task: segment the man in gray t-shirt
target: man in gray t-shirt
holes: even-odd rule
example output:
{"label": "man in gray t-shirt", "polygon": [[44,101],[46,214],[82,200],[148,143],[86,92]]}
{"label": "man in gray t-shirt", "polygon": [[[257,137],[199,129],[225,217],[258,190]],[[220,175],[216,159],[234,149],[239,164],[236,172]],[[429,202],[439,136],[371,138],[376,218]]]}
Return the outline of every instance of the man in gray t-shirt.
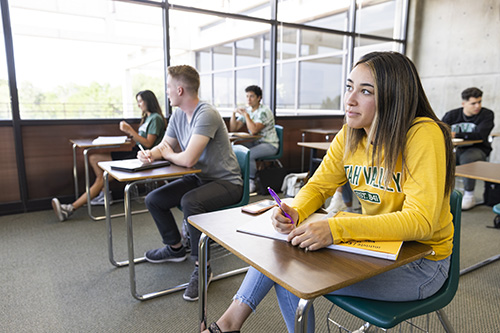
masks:
{"label": "man in gray t-shirt", "polygon": [[[218,112],[209,103],[201,102],[198,97],[199,76],[196,70],[188,65],[168,67],[167,94],[172,107],[177,107],[170,119],[165,136],[161,143],[153,149],[138,153],[138,157],[143,163],[149,160],[166,159],[179,166],[198,168],[202,170],[200,174],[188,175],[164,185],[148,194],[145,201],[146,205],[154,219],[163,241],[166,246],[145,252],[145,257],[151,263],[178,262],[185,260],[187,256],[177,224],[171,212],[172,207],[182,206],[185,221],[188,216],[217,210],[238,202],[241,198],[243,191],[243,183],[238,162],[229,141],[226,125]],[[195,228],[188,224],[191,247],[191,256],[196,259],[196,266],[183,296],[185,300],[194,301],[198,299],[198,244],[201,233]],[[212,276],[210,265],[208,271],[209,281]]]}

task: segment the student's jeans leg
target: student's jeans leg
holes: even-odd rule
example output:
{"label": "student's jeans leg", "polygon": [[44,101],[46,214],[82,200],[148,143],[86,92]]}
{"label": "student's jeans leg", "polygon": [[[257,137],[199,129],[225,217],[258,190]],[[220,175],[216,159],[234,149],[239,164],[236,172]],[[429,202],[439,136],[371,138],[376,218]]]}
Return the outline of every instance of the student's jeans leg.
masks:
{"label": "student's jeans leg", "polygon": [[[485,152],[478,148],[458,148],[456,151],[456,164],[461,165],[477,161],[486,161],[486,156]],[[464,178],[464,191],[474,191],[475,185],[475,179],[468,178]]]}
{"label": "student's jeans leg", "polygon": [[[243,189],[242,185],[237,185],[225,180],[214,180],[216,181],[204,182],[198,182],[196,187],[192,189],[183,195],[181,200],[181,204],[185,220],[192,215],[215,211],[225,207],[236,203],[241,200]],[[191,246],[191,255],[194,259],[198,259],[198,245],[201,234],[201,232],[190,224],[188,224]]]}
{"label": "student's jeans leg", "polygon": [[[299,300],[300,299],[288,291],[252,267],[250,267],[237,293],[234,297],[235,300],[245,304],[255,311],[257,307],[273,286],[274,286],[277,294],[280,308],[281,311],[289,332],[294,332],[295,314]],[[314,311],[312,306],[308,316],[308,332],[314,332]]]}
{"label": "student's jeans leg", "polygon": [[151,192],[146,196],[145,201],[146,206],[151,214],[156,224],[163,241],[164,245],[173,245],[179,243],[181,240],[181,236],[173,215],[171,209],[178,206],[181,202],[181,198],[189,191],[200,185],[196,177],[192,175],[188,175],[178,179],[177,179]]}
{"label": "student's jeans leg", "polygon": [[263,157],[275,155],[279,149],[268,143],[261,143],[257,144],[253,143],[245,143],[243,145],[250,149],[250,167],[249,178],[254,179],[256,174],[257,168],[256,163],[256,159]]}

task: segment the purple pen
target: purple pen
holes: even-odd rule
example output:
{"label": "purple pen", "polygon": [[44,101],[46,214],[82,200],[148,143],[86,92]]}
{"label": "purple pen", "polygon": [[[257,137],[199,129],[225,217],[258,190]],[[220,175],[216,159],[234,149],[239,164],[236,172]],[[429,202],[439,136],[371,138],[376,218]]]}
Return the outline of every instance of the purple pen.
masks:
{"label": "purple pen", "polygon": [[278,205],[285,216],[290,219],[291,223],[294,224],[294,221],[291,216],[284,211],[282,207],[281,201],[277,194],[276,194],[272,188],[269,187],[267,188],[270,194]]}

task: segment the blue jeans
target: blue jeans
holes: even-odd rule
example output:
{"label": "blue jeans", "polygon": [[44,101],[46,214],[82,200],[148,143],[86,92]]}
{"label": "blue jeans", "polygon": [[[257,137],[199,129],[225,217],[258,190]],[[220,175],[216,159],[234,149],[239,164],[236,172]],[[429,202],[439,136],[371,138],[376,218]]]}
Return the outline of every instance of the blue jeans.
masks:
{"label": "blue jeans", "polygon": [[[461,165],[477,161],[486,161],[487,156],[485,152],[478,148],[460,148],[460,147],[456,149],[456,164]],[[468,178],[464,178],[464,191],[474,191],[475,185],[475,179]]]}
{"label": "blue jeans", "polygon": [[[241,198],[243,191],[243,187],[224,180],[218,180],[207,182],[194,175],[188,175],[171,182],[149,193],[145,199],[145,203],[155,222],[165,245],[173,245],[181,242],[181,236],[173,215],[171,209],[180,205],[184,215],[184,219],[192,215],[214,211],[238,202]],[[197,260],[198,255],[198,244],[201,233],[199,230],[188,224],[191,244],[191,256]]]}
{"label": "blue jeans", "polygon": [[248,142],[246,143],[242,143],[243,146],[249,148],[250,152],[250,167],[249,178],[254,179],[256,174],[257,169],[256,164],[256,159],[263,157],[275,155],[279,149],[268,143]]}
{"label": "blue jeans", "polygon": [[[335,295],[354,296],[372,299],[398,302],[424,299],[436,293],[444,283],[448,276],[450,257],[440,261],[421,259],[336,291],[330,294]],[[300,299],[252,267],[248,271],[234,299],[246,304],[254,311],[258,305],[273,286],[275,289],[282,314],[289,332],[294,332],[295,312]],[[312,305],[308,317],[308,332],[314,332],[315,326],[314,309]]]}

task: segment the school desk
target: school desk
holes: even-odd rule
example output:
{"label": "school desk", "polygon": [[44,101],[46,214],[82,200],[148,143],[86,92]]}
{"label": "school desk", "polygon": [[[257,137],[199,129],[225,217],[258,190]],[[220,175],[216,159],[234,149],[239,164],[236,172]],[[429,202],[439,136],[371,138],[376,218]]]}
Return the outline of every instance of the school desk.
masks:
{"label": "school desk", "polygon": [[[455,176],[476,179],[496,183],[500,183],[500,164],[483,161],[478,161],[470,163],[456,166]],[[460,275],[462,275],[486,265],[492,262],[496,261],[500,259],[500,254],[491,257],[475,264],[471,266],[460,271]]]}
{"label": "school desk", "polygon": [[429,246],[415,242],[405,242],[397,260],[393,261],[356,254],[325,249],[317,251],[306,252],[285,242],[241,233],[236,231],[239,226],[249,222],[256,217],[241,212],[241,207],[226,210],[196,215],[188,217],[189,222],[203,233],[199,243],[199,260],[200,264],[199,277],[199,304],[200,328],[206,327],[207,319],[207,272],[206,267],[208,250],[207,243],[209,238],[216,242],[300,298],[296,314],[295,332],[306,332],[307,313],[315,298],[338,289],[342,288],[429,255],[433,251]]}
{"label": "school desk", "polygon": [[[324,135],[325,137],[325,142],[330,142],[333,137],[334,136],[341,130],[339,129],[325,129],[317,128],[315,129],[301,129],[302,135],[302,142],[303,144],[305,142],[305,138],[307,133]],[[305,171],[304,170],[304,145],[301,150],[301,172]]]}
{"label": "school desk", "polygon": [[92,212],[92,208],[90,194],[90,171],[88,159],[88,154],[90,150],[101,149],[120,148],[132,144],[132,140],[128,140],[123,143],[106,143],[94,144],[92,139],[73,139],[69,140],[72,144],[73,154],[73,172],[75,195],[75,200],[79,198],[80,194],[79,193],[78,179],[77,166],[77,159],[76,154],[77,148],[83,149],[84,162],[85,178],[85,186],[87,197],[87,211],[90,218],[95,221],[101,220],[105,218],[105,216],[93,216]]}
{"label": "school desk", "polygon": [[[142,301],[175,292],[184,289],[188,284],[184,284],[171,288],[145,294],[138,294],[137,289],[135,275],[135,264],[146,261],[144,257],[134,258],[133,230],[130,191],[131,186],[154,181],[158,181],[181,177],[188,174],[194,174],[202,171],[198,169],[181,167],[173,164],[168,166],[136,172],[129,172],[113,170],[111,166],[118,161],[106,161],[97,163],[104,171],[105,211],[106,223],[108,234],[108,252],[110,263],[117,267],[123,267],[128,265],[129,269],[130,285],[130,290],[134,298]],[[113,245],[111,219],[109,196],[109,176],[120,182],[126,182],[127,184],[124,189],[124,213],[127,226],[127,236],[128,260],[119,262],[115,261],[113,251]],[[146,210],[133,213],[148,212]]]}

